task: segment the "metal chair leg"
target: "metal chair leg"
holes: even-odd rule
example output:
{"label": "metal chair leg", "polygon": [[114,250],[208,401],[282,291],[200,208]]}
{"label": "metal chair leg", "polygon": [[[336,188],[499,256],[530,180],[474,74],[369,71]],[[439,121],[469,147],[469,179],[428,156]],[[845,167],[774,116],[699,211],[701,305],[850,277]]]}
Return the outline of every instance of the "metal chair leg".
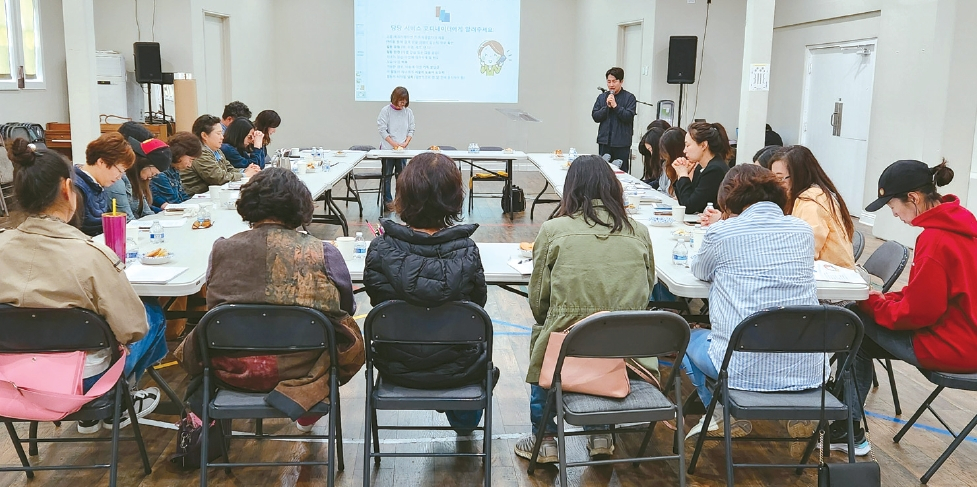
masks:
{"label": "metal chair leg", "polygon": [[[643,438],[642,442],[636,457],[640,458],[644,456],[647,447],[649,443],[655,429],[658,423],[657,421],[650,423],[647,431]],[[634,468],[638,468],[641,464],[638,462],[634,462],[633,465]]]}
{"label": "metal chair leg", "polygon": [[887,370],[891,392],[893,400],[895,415],[900,416],[902,411],[898,395],[898,392],[894,375],[893,366],[890,359],[886,359],[884,368]]}
{"label": "metal chair leg", "polygon": [[893,442],[898,443],[905,434],[915,423],[921,415],[942,391],[946,387],[942,386],[938,386],[930,395],[897,434],[893,438]]}
{"label": "metal chair leg", "polygon": [[[6,420],[4,423],[7,429],[9,437],[13,443],[14,447],[23,466],[28,468],[31,466],[21,444],[20,440],[12,423]],[[33,471],[24,471],[28,479],[33,479],[34,475]]]}
{"label": "metal chair leg", "polygon": [[29,447],[28,451],[31,456],[36,456],[39,454],[38,449],[38,442],[36,441],[38,432],[38,421],[31,421],[29,427]]}
{"label": "metal chair leg", "polygon": [[125,399],[128,413],[133,420],[132,423],[133,435],[138,447],[143,465],[145,474],[148,475],[152,473],[152,470],[144,442],[139,425],[138,419],[135,412],[132,397],[125,393]]}
{"label": "metal chair leg", "polygon": [[948,447],[920,479],[923,484],[926,484],[936,472],[940,469],[943,464],[963,441],[968,438],[969,433],[977,426],[977,414],[971,421],[960,433],[956,435],[953,441]]}

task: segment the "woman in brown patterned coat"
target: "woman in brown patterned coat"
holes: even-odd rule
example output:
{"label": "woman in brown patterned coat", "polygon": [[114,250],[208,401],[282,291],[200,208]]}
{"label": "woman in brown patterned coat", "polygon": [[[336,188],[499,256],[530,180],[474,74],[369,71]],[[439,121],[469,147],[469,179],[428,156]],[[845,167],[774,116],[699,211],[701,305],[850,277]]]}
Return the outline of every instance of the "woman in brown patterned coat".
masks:
{"label": "woman in brown patterned coat", "polygon": [[[256,175],[242,187],[236,210],[253,229],[215,242],[211,254],[207,280],[208,284],[207,302],[210,309],[224,303],[293,305],[309,307],[322,311],[335,326],[339,364],[339,382],[344,385],[364,365],[365,357],[362,335],[352,315],[355,307],[350,276],[343,257],[335,247],[295,229],[311,221],[313,201],[308,188],[292,172],[279,168],[270,168]],[[297,427],[304,432],[310,431],[320,416],[306,414],[311,407],[329,396],[329,353],[299,352],[290,354],[241,358],[231,357],[216,357],[212,359],[217,377],[229,385],[246,390],[269,393],[264,401],[297,420]],[[196,340],[192,332],[175,353],[192,377],[203,373]]]}

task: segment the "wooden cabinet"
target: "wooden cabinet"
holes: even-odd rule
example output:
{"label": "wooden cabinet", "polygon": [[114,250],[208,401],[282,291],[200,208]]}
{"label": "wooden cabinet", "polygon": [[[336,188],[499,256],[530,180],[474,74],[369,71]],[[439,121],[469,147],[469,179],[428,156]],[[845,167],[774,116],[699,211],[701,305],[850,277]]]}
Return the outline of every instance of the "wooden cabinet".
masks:
{"label": "wooden cabinet", "polygon": [[[60,152],[72,160],[71,142],[70,123],[51,122],[47,124],[45,136],[45,142],[49,148]],[[165,124],[152,124],[154,125],[143,124],[156,138],[165,141],[169,138],[170,133],[169,126]],[[122,124],[101,124],[100,129],[101,133],[116,132]]]}

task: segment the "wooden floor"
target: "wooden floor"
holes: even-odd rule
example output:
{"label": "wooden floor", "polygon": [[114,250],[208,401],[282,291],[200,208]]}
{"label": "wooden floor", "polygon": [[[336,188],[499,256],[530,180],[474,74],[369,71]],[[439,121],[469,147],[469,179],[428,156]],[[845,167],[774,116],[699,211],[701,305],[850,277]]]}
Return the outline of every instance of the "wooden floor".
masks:
{"label": "wooden floor", "polygon": [[[529,387],[523,380],[528,362],[529,328],[533,321],[526,299],[491,286],[486,309],[495,322],[495,362],[503,376],[494,392],[493,486],[549,486],[558,484],[558,471],[552,466],[539,468],[533,476],[526,473],[528,462],[515,456],[512,449],[518,437],[530,431],[528,408]],[[889,386],[884,383],[867,398],[874,450],[881,466],[884,486],[917,486],[919,478],[952,440],[928,413],[898,446],[890,438],[934,388],[918,372],[902,363],[895,364],[903,414],[895,419]],[[196,485],[199,472],[178,470],[167,459],[175,450],[177,417],[153,414],[145,418],[142,429],[153,466],[153,473],[144,477],[135,445],[125,444],[121,457],[120,486],[155,486]],[[396,487],[482,485],[482,462],[474,459],[428,459],[388,458],[372,470],[375,485]],[[673,463],[646,463],[638,469],[626,464],[593,468],[574,468],[569,470],[569,483],[574,486],[654,486],[677,485],[677,469]],[[342,388],[342,400],[346,469],[337,475],[337,486],[362,485],[362,454],[364,381],[362,371]],[[481,225],[474,238],[486,242],[533,240],[540,224],[552,210],[553,204],[540,206],[532,222],[527,211],[510,222],[500,214],[499,199],[477,199],[475,209],[466,219]],[[268,485],[306,486],[324,485],[326,468],[238,468],[230,475],[212,469],[211,484],[221,486]],[[318,442],[240,441],[232,444],[232,461],[295,460],[325,457],[325,445]],[[480,450],[481,440],[457,439],[453,433],[395,432],[380,436],[383,451],[451,452]],[[977,453],[977,437],[964,442],[928,485],[937,486],[977,485],[977,474],[973,466]],[[106,485],[107,471],[43,472],[30,482],[20,473],[0,473],[0,486],[23,486]],[[40,455],[30,460],[41,465],[107,460],[107,443],[94,447],[70,445],[41,446]],[[813,470],[796,477],[792,471],[747,469],[736,471],[737,485],[817,485]],[[947,390],[933,405],[958,430],[975,414],[975,395]],[[689,476],[688,485],[707,486],[724,485],[722,448],[717,444],[708,445],[695,475]],[[746,443],[735,446],[736,459],[755,463],[792,461],[787,446]],[[418,425],[428,423],[446,425],[442,415],[433,411],[380,414],[382,424]],[[527,200],[542,188],[543,180],[537,172],[516,173],[516,183],[527,189]],[[160,373],[181,395],[187,382],[179,366],[167,366]],[[41,425],[41,436],[79,437],[73,422],[56,429],[50,423]],[[659,428],[652,447],[663,454],[671,449],[671,440],[664,427]],[[6,438],[0,437],[0,463],[17,464],[17,457]],[[569,458],[584,459],[586,452],[582,436],[568,441]],[[296,433],[291,423],[284,421],[265,421],[265,432]],[[637,438],[619,438],[617,456],[636,452]],[[755,430],[764,435],[785,433],[778,423],[756,423]],[[357,318],[361,322],[370,308],[366,294],[357,294]],[[368,231],[353,205],[350,209],[352,231]],[[375,223],[379,215],[374,199],[369,199],[363,216]],[[338,235],[335,227],[316,226],[311,231],[324,239]],[[882,242],[869,237],[863,260]],[[232,426],[238,431],[249,431],[254,423],[239,421]],[[18,434],[27,435],[27,425],[18,425]],[[480,183],[486,190],[499,183]],[[896,287],[904,285],[908,270]],[[831,460],[842,461],[842,456],[836,453]],[[699,417],[688,417],[690,424]]]}

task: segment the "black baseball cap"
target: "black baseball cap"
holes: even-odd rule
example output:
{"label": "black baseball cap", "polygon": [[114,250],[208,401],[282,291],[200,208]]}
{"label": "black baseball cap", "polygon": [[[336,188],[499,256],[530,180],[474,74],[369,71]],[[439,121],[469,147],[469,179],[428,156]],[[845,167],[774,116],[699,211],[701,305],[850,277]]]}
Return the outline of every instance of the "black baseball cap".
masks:
{"label": "black baseball cap", "polygon": [[933,183],[933,174],[931,170],[925,163],[915,160],[899,160],[889,165],[879,177],[878,186],[878,198],[864,209],[870,213],[878,210],[894,197],[903,194],[916,190]]}

